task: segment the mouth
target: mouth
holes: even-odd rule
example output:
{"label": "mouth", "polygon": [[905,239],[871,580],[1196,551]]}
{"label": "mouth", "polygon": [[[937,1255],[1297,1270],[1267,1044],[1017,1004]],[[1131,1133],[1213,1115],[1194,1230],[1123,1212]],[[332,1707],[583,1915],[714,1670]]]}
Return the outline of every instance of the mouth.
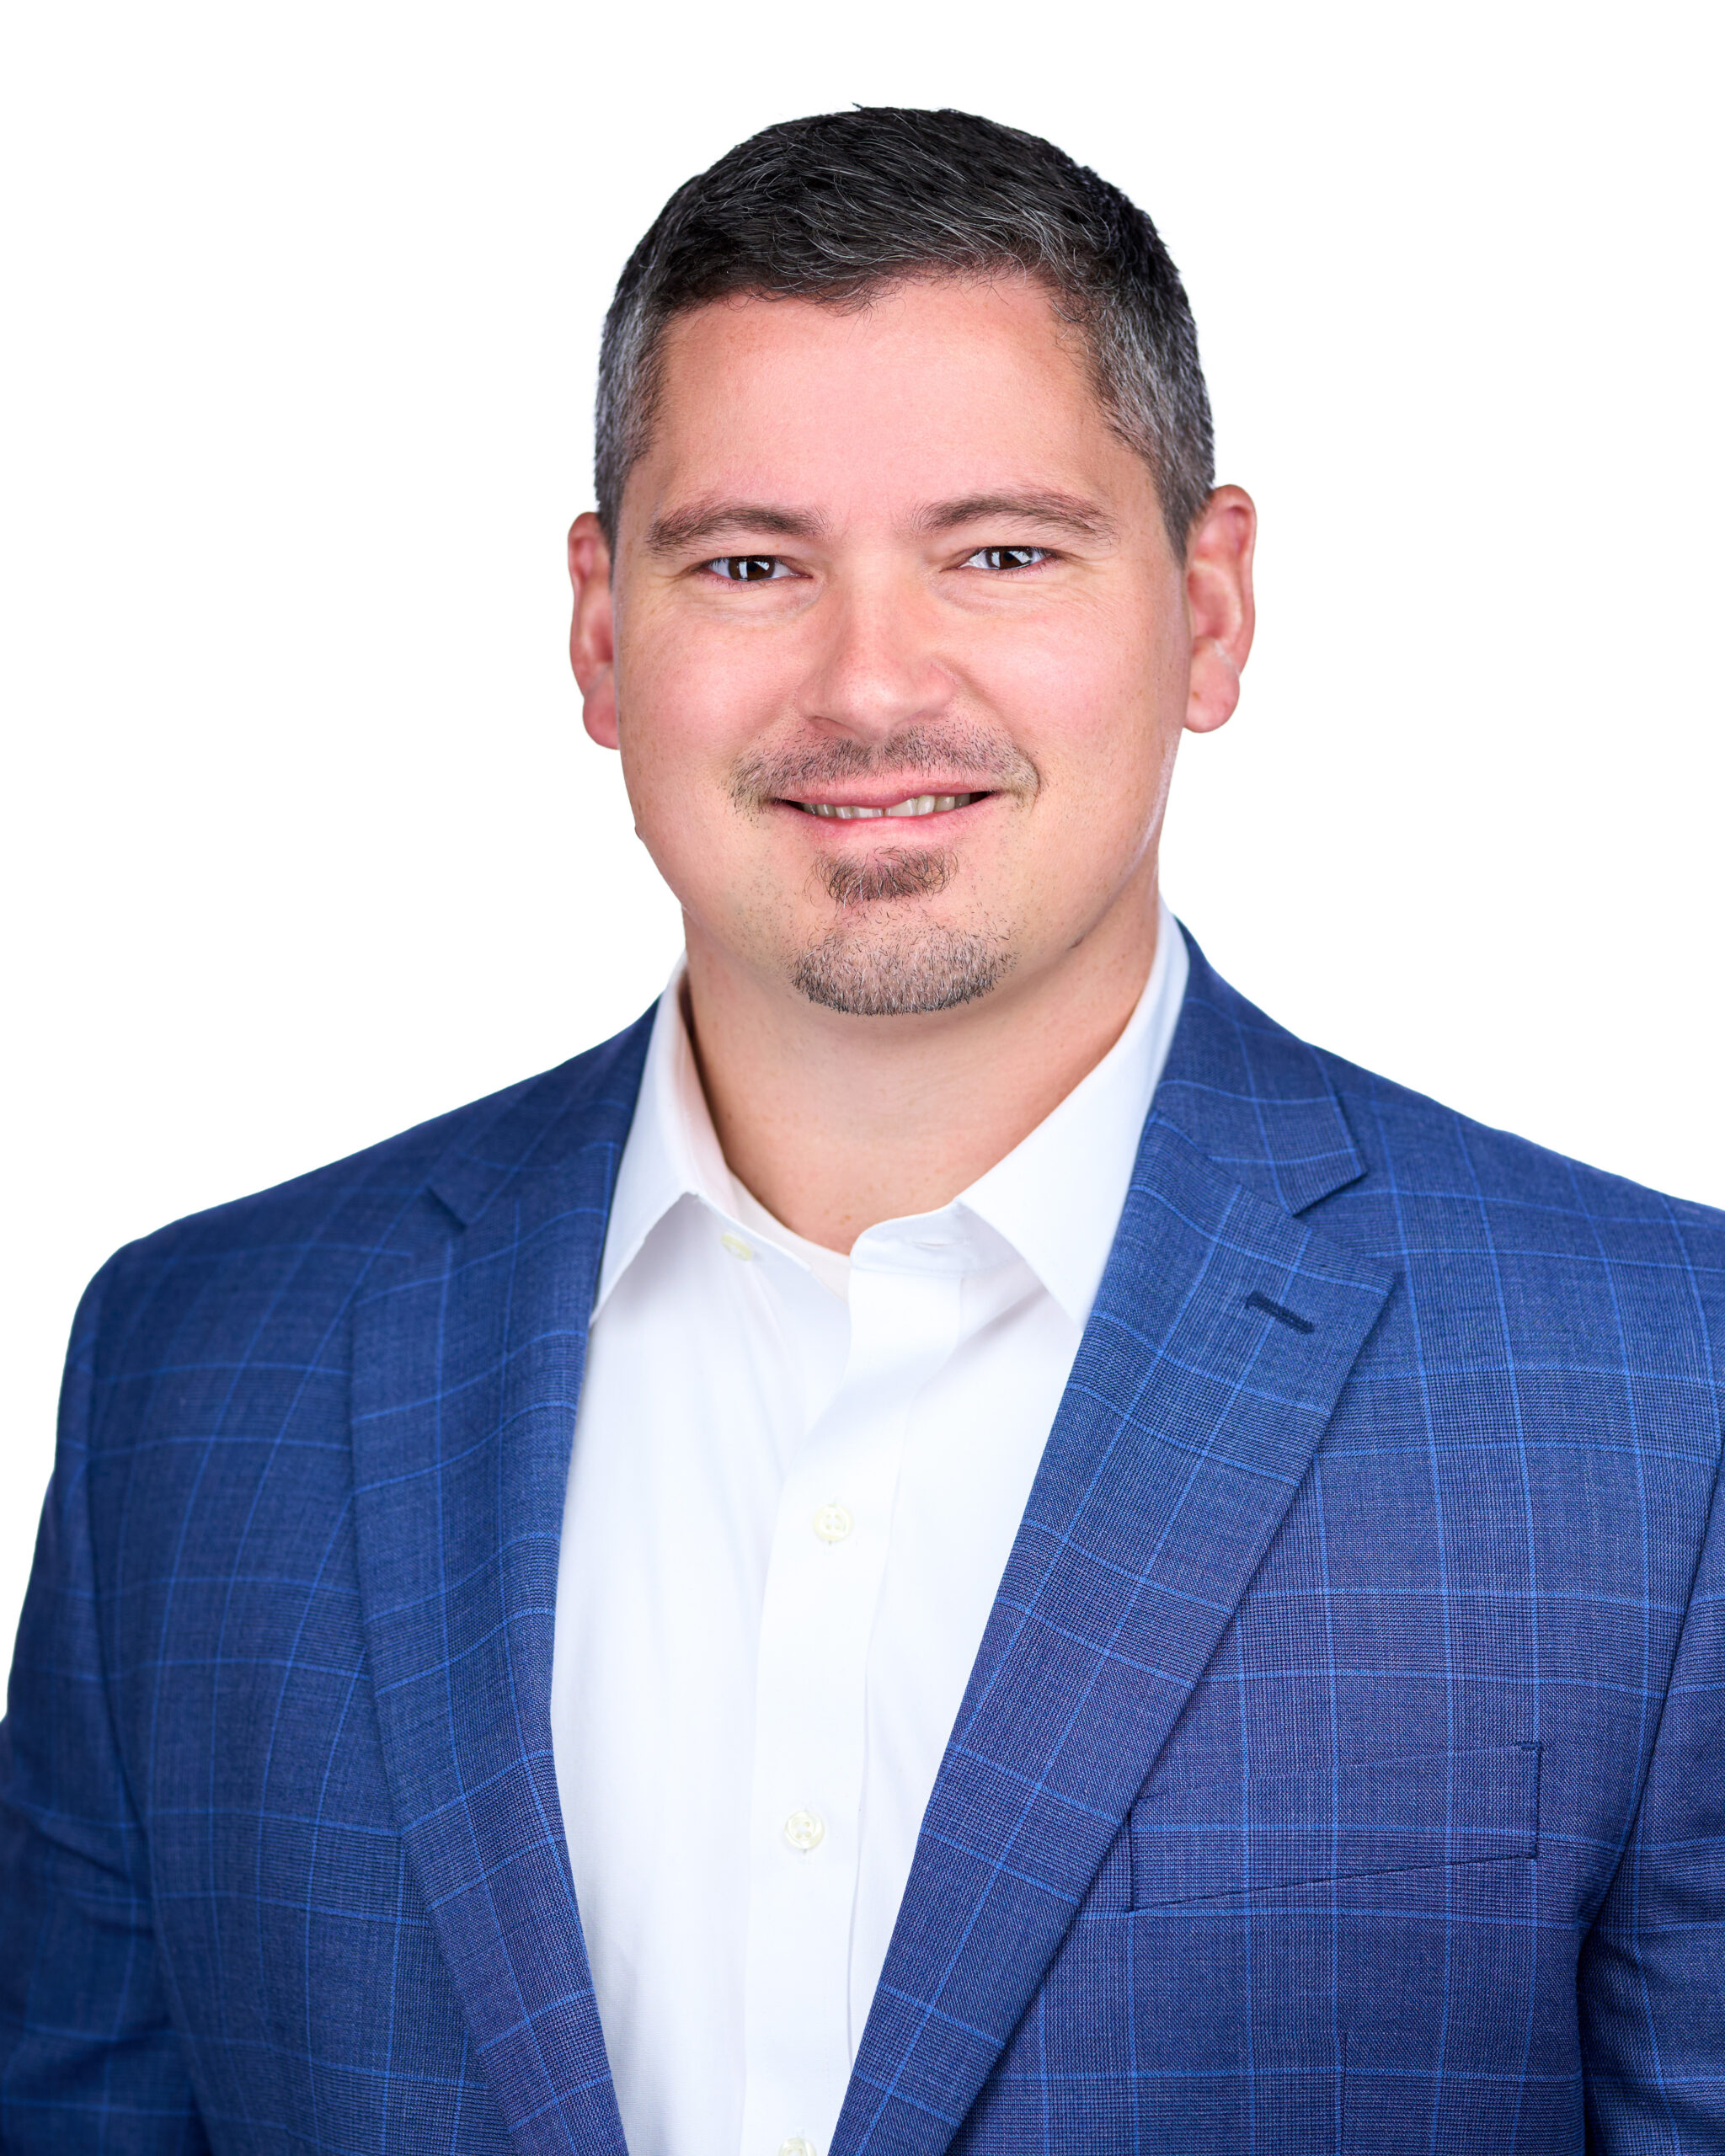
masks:
{"label": "mouth", "polygon": [[920,819],[962,809],[989,797],[985,792],[918,794],[889,804],[874,805],[852,800],[841,801],[787,800],[784,805],[809,815],[838,820],[894,819]]}

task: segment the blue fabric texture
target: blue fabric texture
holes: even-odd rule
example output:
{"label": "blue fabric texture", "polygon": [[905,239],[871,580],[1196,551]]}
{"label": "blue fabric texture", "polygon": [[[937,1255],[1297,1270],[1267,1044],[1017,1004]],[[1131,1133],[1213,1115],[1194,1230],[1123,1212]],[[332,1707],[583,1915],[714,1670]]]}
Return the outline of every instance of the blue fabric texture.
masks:
{"label": "blue fabric texture", "polygon": [[[1722,2151],[1725,2138],[1725,1511],[1718,1505],[1725,1221],[1487,1130],[1296,1041],[1219,981],[1194,949],[1189,990],[1110,1259],[944,1760],[830,2156],[1218,2151]],[[175,1225],[117,1254],[89,1289],[72,1343],[59,1449],[0,1735],[0,2144],[11,2152],[621,2152],[622,2145],[558,1812],[547,1711],[561,1502],[606,1208],[645,1054],[646,1022],[552,1073],[302,1180]]]}

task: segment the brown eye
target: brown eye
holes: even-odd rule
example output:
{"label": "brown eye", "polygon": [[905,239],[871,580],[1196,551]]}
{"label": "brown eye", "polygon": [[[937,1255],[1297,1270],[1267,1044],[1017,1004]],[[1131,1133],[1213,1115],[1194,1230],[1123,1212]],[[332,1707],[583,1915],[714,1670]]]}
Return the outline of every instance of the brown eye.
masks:
{"label": "brown eye", "polygon": [[704,566],[728,581],[753,581],[771,579],[782,569],[782,565],[777,558],[760,556],[731,556],[715,558]]}
{"label": "brown eye", "polygon": [[980,548],[967,559],[966,566],[979,565],[988,571],[999,572],[1033,567],[1048,557],[1048,550],[1028,546],[991,546]]}

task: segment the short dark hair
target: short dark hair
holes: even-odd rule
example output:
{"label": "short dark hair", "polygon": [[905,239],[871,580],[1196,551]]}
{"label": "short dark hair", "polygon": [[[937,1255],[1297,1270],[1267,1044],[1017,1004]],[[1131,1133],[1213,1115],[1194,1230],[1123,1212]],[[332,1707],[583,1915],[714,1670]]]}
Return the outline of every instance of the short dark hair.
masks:
{"label": "short dark hair", "polygon": [[859,304],[881,286],[908,278],[1024,272],[1045,286],[1059,311],[1087,336],[1097,391],[1118,435],[1151,465],[1174,552],[1181,556],[1214,483],[1212,424],[1190,308],[1176,269],[1150,219],[1121,192],[1041,138],[959,111],[873,107],[780,122],[734,148],[674,194],[628,260],[606,319],[601,355],[595,424],[595,479],[601,524],[613,540],[624,482],[645,446],[658,392],[664,331],[676,316],[726,296],[746,294]]}

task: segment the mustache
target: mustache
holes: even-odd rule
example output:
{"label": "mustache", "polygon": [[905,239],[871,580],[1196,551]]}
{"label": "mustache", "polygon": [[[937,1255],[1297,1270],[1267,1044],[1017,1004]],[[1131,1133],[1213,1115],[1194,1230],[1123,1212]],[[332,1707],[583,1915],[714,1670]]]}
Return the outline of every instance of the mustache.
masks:
{"label": "mustache", "polygon": [[730,792],[739,808],[756,808],[775,800],[798,798],[809,787],[905,772],[923,773],[937,769],[944,781],[976,780],[977,784],[960,786],[959,791],[1035,790],[1040,780],[1034,766],[1009,740],[983,728],[948,723],[912,724],[873,746],[849,739],[802,741],[750,753],[733,767]]}

